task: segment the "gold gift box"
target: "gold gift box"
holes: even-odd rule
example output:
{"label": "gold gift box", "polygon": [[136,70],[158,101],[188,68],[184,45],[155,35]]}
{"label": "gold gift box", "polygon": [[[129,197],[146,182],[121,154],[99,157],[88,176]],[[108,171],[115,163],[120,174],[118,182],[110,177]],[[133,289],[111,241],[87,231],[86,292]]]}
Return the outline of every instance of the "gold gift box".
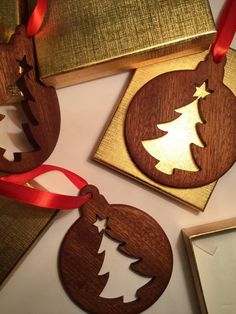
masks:
{"label": "gold gift box", "polygon": [[42,233],[44,231],[50,226],[50,224],[57,212],[56,210],[46,209],[36,207],[22,204],[7,199],[3,197],[0,197],[0,287],[14,268],[18,265],[23,256],[36,241]]}
{"label": "gold gift box", "polygon": [[229,313],[235,313],[236,308],[235,285],[235,275],[236,277],[235,260],[236,259],[235,250],[235,240],[236,224],[236,218],[233,218],[225,220],[184,229],[182,231],[183,236],[193,276],[202,314],[214,313],[218,314]]}
{"label": "gold gift box", "polygon": [[[136,71],[116,111],[97,148],[93,158],[97,161],[147,185],[150,187],[171,197],[190,207],[203,211],[204,210],[216,184],[215,182],[202,187],[189,189],[171,188],[157,183],[149,178],[139,170],[130,157],[125,143],[124,134],[124,128],[126,113],[130,102],[139,89],[154,77],[170,71],[181,70],[195,69],[198,63],[204,59],[207,53],[207,51],[201,53],[163,62],[141,68]],[[236,96],[236,51],[231,48],[227,56],[227,63],[225,67],[225,71],[224,82],[232,91]]]}
{"label": "gold gift box", "polygon": [[1,0],[0,3],[0,43],[3,43],[8,42],[12,34],[14,33],[16,26],[27,21],[27,11],[28,13],[26,0]]}
{"label": "gold gift box", "polygon": [[[40,77],[45,84],[59,88],[85,81],[117,73],[126,70],[140,67],[149,64],[184,55],[196,53],[207,49],[214,39],[215,33],[215,28],[208,1],[204,0],[122,0],[113,1],[109,0],[55,0],[50,2],[46,19],[42,31],[36,35],[35,41]],[[29,0],[31,6],[35,1]]]}

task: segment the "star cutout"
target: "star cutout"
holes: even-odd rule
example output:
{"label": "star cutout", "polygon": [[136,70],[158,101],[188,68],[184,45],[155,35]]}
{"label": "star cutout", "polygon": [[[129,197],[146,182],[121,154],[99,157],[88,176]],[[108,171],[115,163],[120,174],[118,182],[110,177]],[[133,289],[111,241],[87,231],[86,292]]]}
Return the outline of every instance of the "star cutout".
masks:
{"label": "star cutout", "polygon": [[207,89],[206,82],[205,82],[200,86],[196,86],[196,91],[193,96],[204,99],[207,96],[213,92],[213,91]]}
{"label": "star cutout", "polygon": [[96,222],[92,225],[96,226],[100,234],[101,231],[106,229],[107,221],[107,219],[100,219],[97,215],[97,219]]}
{"label": "star cutout", "polygon": [[17,61],[19,64],[19,74],[27,74],[29,72],[33,69],[33,67],[27,63],[26,56],[24,56],[22,60],[17,60]]}

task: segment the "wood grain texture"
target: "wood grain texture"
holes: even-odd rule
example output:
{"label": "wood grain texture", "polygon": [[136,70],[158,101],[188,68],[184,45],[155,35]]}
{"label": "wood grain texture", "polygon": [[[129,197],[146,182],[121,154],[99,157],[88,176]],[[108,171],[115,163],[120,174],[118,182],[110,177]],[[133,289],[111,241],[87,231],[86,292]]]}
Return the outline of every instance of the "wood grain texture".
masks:
{"label": "wood grain texture", "polygon": [[[22,125],[25,134],[33,149],[29,152],[18,152],[14,153],[14,161],[10,161],[2,157],[5,151],[4,147],[0,147],[0,170],[7,172],[23,172],[36,167],[45,161],[52,152],[56,144],[59,135],[60,127],[60,116],[59,105],[56,92],[53,88],[44,86],[37,78],[37,71],[35,67],[35,61],[33,41],[25,36],[25,27],[22,25],[16,28],[16,32],[11,38],[9,44],[0,44],[0,58],[1,62],[0,71],[0,106],[13,103],[14,99],[13,95],[9,91],[9,86],[16,86],[21,93],[23,99],[21,103],[23,110],[28,122]],[[23,68],[23,72],[19,73],[19,66]],[[0,120],[5,117],[1,115]]]}
{"label": "wood grain texture", "polygon": [[[92,193],[92,199],[81,207],[81,217],[72,226],[67,233],[62,243],[59,255],[59,269],[63,285],[69,295],[74,302],[90,313],[105,314],[105,313],[134,314],[140,313],[154,303],[161,295],[164,291],[170,279],[172,271],[173,263],[172,251],[167,237],[162,229],[156,221],[147,214],[136,208],[125,205],[109,205],[105,199],[94,186],[87,186],[81,190],[81,195],[88,193]],[[139,261],[130,265],[130,267],[133,271],[152,278],[147,284],[136,291],[137,300],[125,304],[122,297],[110,299],[99,297],[108,280],[109,274],[98,276],[104,260],[104,253],[100,254],[97,253],[99,249],[104,231],[99,233],[97,228],[93,225],[96,221],[98,216],[101,219],[108,219],[106,233],[113,239],[124,244],[117,249],[127,255],[139,259]]]}
{"label": "wood grain texture", "polygon": [[[222,83],[224,74],[224,67],[226,60],[217,64],[214,62],[211,54],[209,54],[204,61],[200,62],[195,70],[189,70],[169,72],[156,77],[150,81],[139,90],[130,103],[127,113],[125,125],[125,136],[127,147],[131,157],[135,163],[144,173],[157,182],[168,186],[180,188],[190,188],[202,186],[212,182],[218,179],[234,164],[236,157],[236,96]],[[172,176],[164,173],[155,168],[158,160],[150,155],[143,147],[142,141],[159,138],[166,133],[157,128],[157,124],[165,123],[177,119],[180,114],[174,111],[186,104],[190,103],[195,99],[194,95],[196,86],[200,86],[205,80],[207,83],[207,87],[214,92],[205,98],[200,100],[198,106],[200,115],[204,123],[200,123],[196,124],[196,129],[199,136],[206,146],[200,147],[194,144],[190,144],[191,151],[195,162],[198,166],[200,170],[196,172],[174,169]]]}

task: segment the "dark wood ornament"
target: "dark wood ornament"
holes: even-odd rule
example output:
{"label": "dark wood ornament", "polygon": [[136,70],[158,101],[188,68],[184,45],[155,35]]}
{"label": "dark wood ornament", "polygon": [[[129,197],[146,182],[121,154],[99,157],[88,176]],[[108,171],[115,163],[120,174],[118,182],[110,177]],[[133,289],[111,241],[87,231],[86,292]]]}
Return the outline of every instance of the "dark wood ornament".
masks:
{"label": "dark wood ornament", "polygon": [[[23,111],[27,118],[27,123],[22,125],[23,130],[28,140],[33,147],[32,151],[26,152],[14,152],[14,161],[6,160],[3,155],[5,151],[4,147],[0,147],[0,170],[6,172],[23,172],[36,167],[43,163],[51,154],[56,144],[59,135],[60,127],[60,113],[58,100],[54,88],[44,86],[38,79],[35,62],[34,47],[32,39],[28,38],[25,33],[25,27],[22,25],[17,27],[15,33],[11,38],[8,44],[0,44],[0,57],[1,61],[0,70],[0,106],[10,105],[17,102],[22,106]],[[0,115],[0,123],[4,116]]]}
{"label": "dark wood ornament", "polygon": [[[62,282],[65,289],[73,301],[86,311],[90,313],[105,314],[105,313],[120,314],[136,314],[141,312],[153,304],[161,295],[167,286],[171,276],[173,264],[172,250],[170,244],[166,235],[158,223],[147,214],[136,208],[125,205],[110,205],[94,186],[86,186],[79,194],[84,195],[88,193],[92,193],[92,198],[86,204],[81,207],[81,217],[72,226],[67,233],[61,245],[59,256],[59,270]],[[99,216],[100,219],[107,219],[107,225],[105,231],[109,237],[122,243],[117,250],[128,256],[140,259],[129,266],[131,270],[144,276],[151,277],[151,280],[145,285],[138,289],[136,293],[137,299],[127,303],[123,302],[123,297],[113,298],[104,298],[99,295],[106,285],[109,278],[109,273],[102,275],[98,275],[104,260],[104,253],[98,254],[104,231],[99,232],[97,227],[94,224]]]}
{"label": "dark wood ornament", "polygon": [[[199,63],[195,70],[174,71],[160,75],[151,80],[138,91],[130,103],[127,113],[125,125],[125,139],[130,156],[139,169],[152,179],[159,183],[168,186],[180,188],[192,188],[202,186],[212,182],[220,178],[234,163],[236,159],[236,98],[229,88],[223,84],[224,70],[225,60],[219,63],[214,63],[212,54],[210,52],[205,60]],[[160,138],[168,134],[157,127],[157,125],[176,120],[181,114],[174,111],[194,101],[197,97],[193,97],[197,86],[201,85],[205,82],[209,95],[198,100],[198,108],[202,123],[196,123],[196,131],[204,147],[201,147],[193,143],[189,143],[192,156],[195,163],[198,167],[199,171],[190,171],[174,168],[172,174],[168,174],[161,171],[155,167],[160,161],[149,154],[147,150],[143,147],[142,141]]]}

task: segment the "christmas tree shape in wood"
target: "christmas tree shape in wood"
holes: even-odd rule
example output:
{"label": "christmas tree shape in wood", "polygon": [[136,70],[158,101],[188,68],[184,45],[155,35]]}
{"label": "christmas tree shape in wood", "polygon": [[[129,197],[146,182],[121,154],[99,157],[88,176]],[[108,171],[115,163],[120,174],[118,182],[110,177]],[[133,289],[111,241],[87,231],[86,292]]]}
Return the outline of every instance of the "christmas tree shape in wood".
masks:
{"label": "christmas tree shape in wood", "polygon": [[16,85],[12,85],[7,87],[12,96],[8,103],[0,106],[0,114],[1,118],[0,125],[0,135],[1,133],[0,142],[0,147],[5,150],[3,157],[11,162],[15,160],[14,152],[28,152],[34,149],[28,140],[24,132],[23,126],[29,122],[22,108],[22,103],[25,99],[23,94],[17,87]]}
{"label": "christmas tree shape in wood", "polygon": [[18,70],[20,77],[17,82],[13,84],[6,87],[9,97],[6,102],[1,104],[0,109],[0,133],[4,136],[1,136],[0,141],[0,147],[3,152],[3,156],[6,160],[11,161],[15,161],[16,158],[15,153],[30,152],[34,150],[34,147],[31,145],[24,128],[28,125],[29,121],[23,109],[23,103],[27,103],[27,98],[24,96],[31,96],[28,98],[33,99],[29,91],[26,86],[21,90],[19,82],[24,80],[24,76],[27,76],[32,69],[27,63],[25,55],[22,60],[16,60],[19,64],[19,70]]}
{"label": "christmas tree shape in wood", "polygon": [[130,265],[138,261],[137,258],[130,257],[126,255],[118,250],[119,246],[123,244],[118,241],[114,240],[106,234],[106,227],[107,219],[101,219],[97,218],[95,225],[98,229],[99,233],[103,232],[103,237],[97,254],[104,254],[105,252],[103,263],[98,275],[101,276],[106,275],[109,271],[109,277],[107,282],[104,288],[100,294],[100,297],[107,298],[112,298],[123,297],[123,302],[125,303],[134,301],[137,299],[136,295],[136,291],[141,287],[147,284],[152,278],[139,275],[130,269]]}
{"label": "christmas tree shape in wood", "polygon": [[177,119],[166,123],[156,124],[159,129],[168,133],[159,138],[155,139],[142,141],[144,147],[148,153],[159,161],[155,166],[160,171],[169,175],[173,174],[175,168],[187,171],[191,171],[195,172],[200,170],[195,162],[192,155],[190,144],[194,144],[203,147],[205,146],[197,133],[196,124],[199,123],[204,123],[201,117],[200,117],[198,105],[200,99],[203,99],[210,94],[206,87],[206,81],[200,87],[196,87],[196,91],[193,96],[197,98],[192,102],[174,111],[181,114]]}
{"label": "christmas tree shape in wood", "polygon": [[[7,44],[0,44],[0,57],[1,61],[0,74],[1,87],[0,90],[0,107],[6,107],[5,111],[1,111],[0,118],[1,129],[0,150],[0,170],[6,172],[10,172],[14,173],[27,171],[37,167],[45,161],[52,152],[56,144],[58,138],[60,127],[60,116],[59,105],[56,92],[52,87],[47,87],[39,80],[37,68],[35,64],[34,46],[32,40],[26,34],[24,25],[19,25]],[[22,116],[17,123],[18,129],[15,128],[16,117],[22,109]],[[4,142],[7,137],[13,142]],[[8,122],[12,122],[10,128]]]}

